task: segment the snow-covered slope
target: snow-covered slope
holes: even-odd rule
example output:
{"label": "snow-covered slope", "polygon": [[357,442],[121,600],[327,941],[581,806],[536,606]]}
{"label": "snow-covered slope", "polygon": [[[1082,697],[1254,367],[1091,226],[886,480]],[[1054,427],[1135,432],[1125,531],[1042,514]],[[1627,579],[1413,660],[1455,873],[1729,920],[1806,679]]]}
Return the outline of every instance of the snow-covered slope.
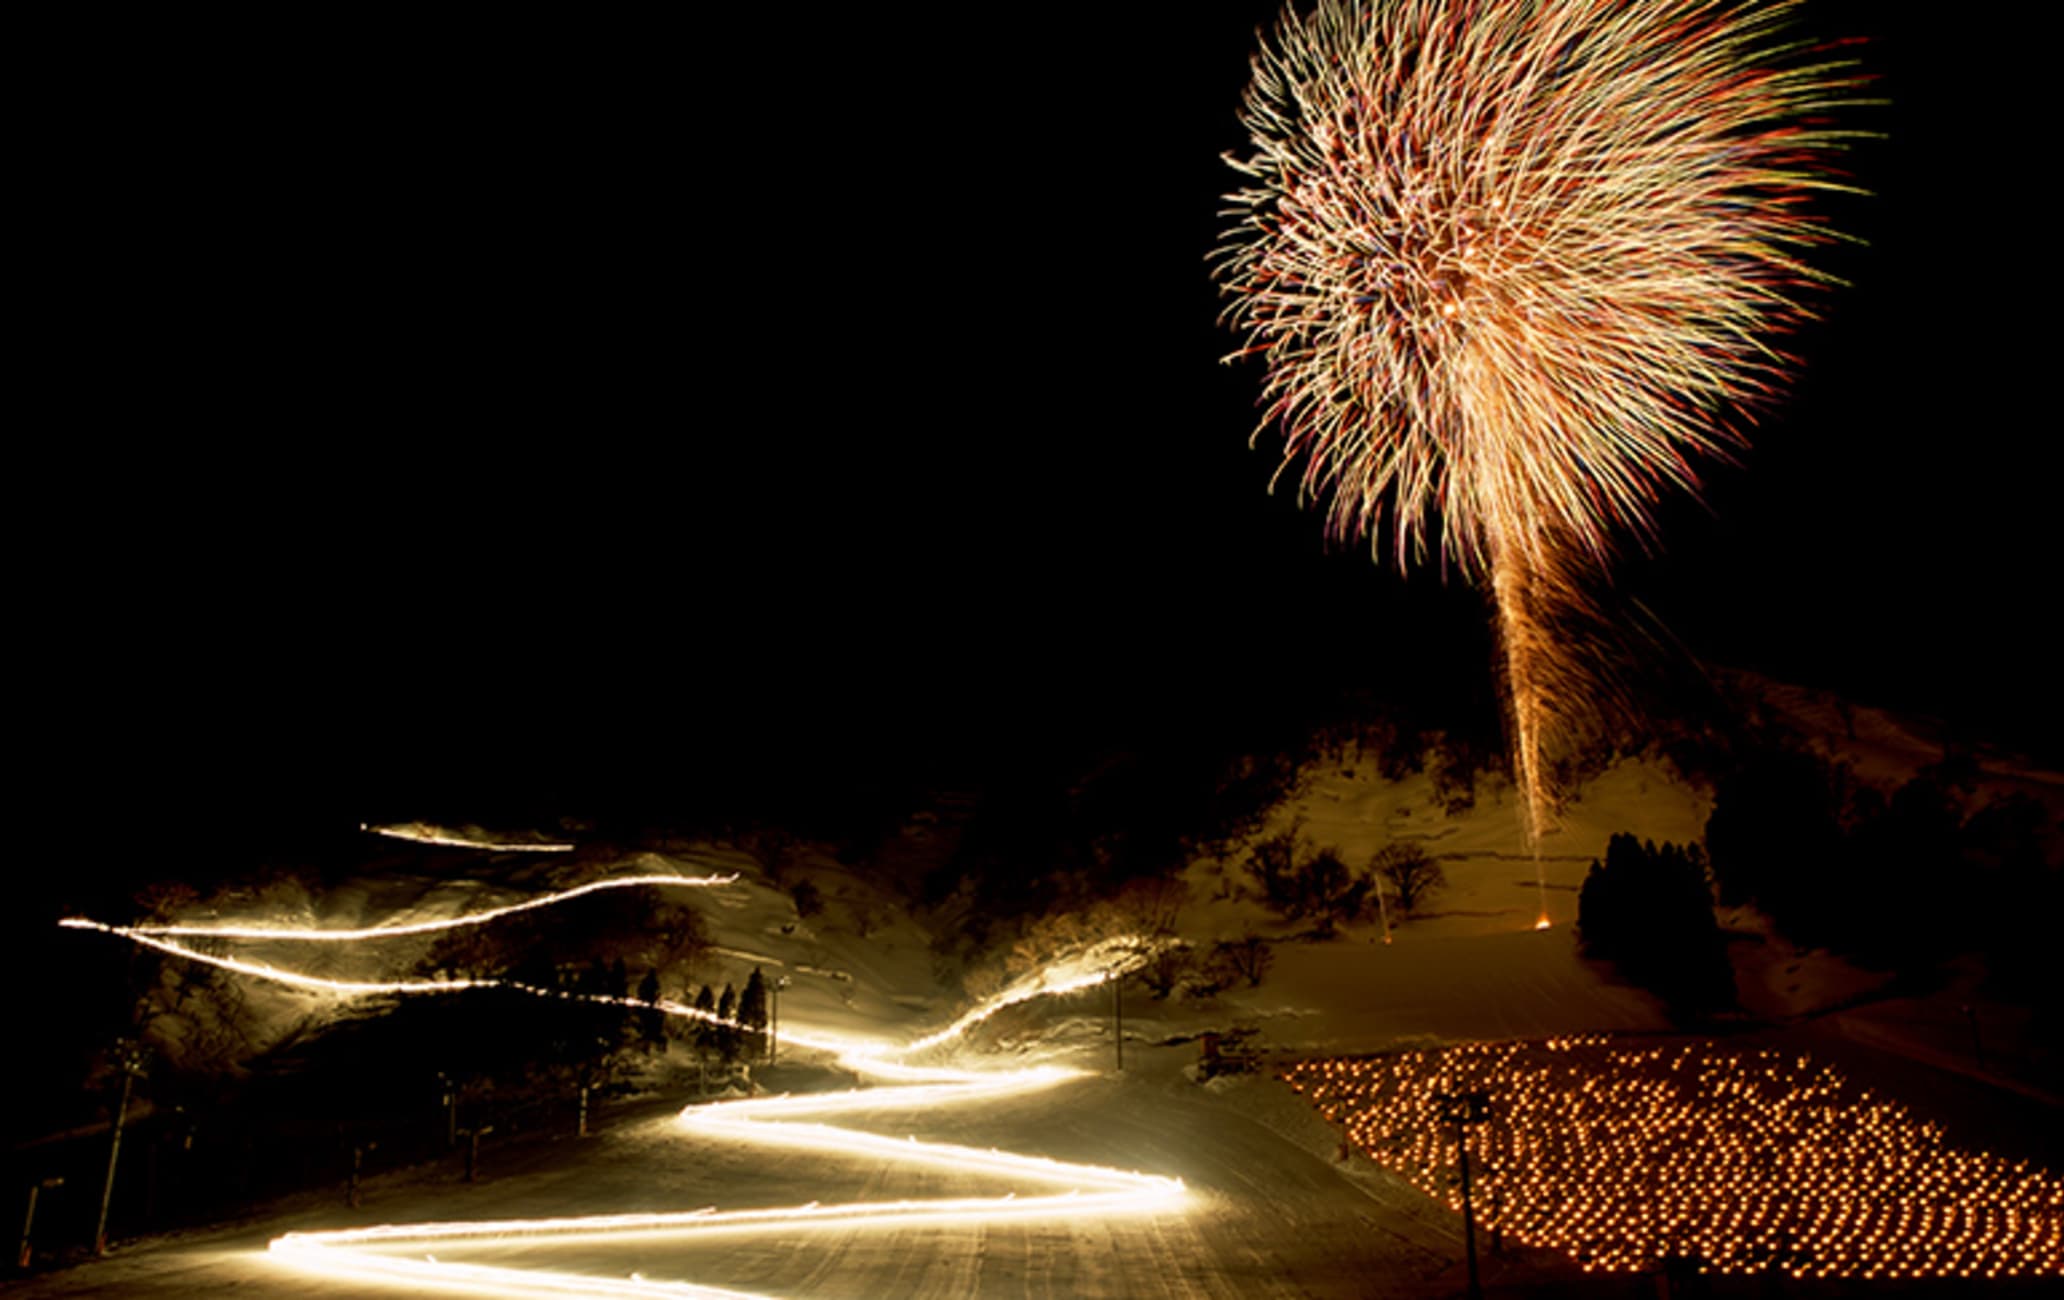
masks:
{"label": "snow-covered slope", "polygon": [[1573,794],[1536,856],[1527,850],[1513,789],[1497,776],[1481,779],[1471,807],[1450,811],[1427,774],[1387,781],[1373,759],[1349,751],[1312,766],[1294,794],[1270,814],[1260,836],[1296,829],[1309,849],[1331,848],[1357,870],[1390,842],[1416,842],[1440,861],[1447,883],[1412,916],[1345,925],[1333,939],[1310,938],[1308,924],[1289,924],[1263,906],[1239,849],[1226,860],[1199,860],[1187,872],[1188,898],[1176,924],[1181,937],[1203,951],[1215,941],[1257,935],[1271,941],[1275,963],[1259,987],[1237,987],[1205,1002],[1156,1002],[1136,993],[1128,1017],[1134,1032],[1146,1039],[1238,1025],[1254,1026],[1267,1045],[1289,1051],[1367,1051],[1413,1040],[1530,1037],[1586,1031],[1663,1028],[1668,1023],[1652,996],[1616,982],[1577,955],[1573,926],[1581,880],[1612,834],[1627,831],[1646,839],[1694,842],[1701,836],[1711,800],[1652,760],[1620,761]]}

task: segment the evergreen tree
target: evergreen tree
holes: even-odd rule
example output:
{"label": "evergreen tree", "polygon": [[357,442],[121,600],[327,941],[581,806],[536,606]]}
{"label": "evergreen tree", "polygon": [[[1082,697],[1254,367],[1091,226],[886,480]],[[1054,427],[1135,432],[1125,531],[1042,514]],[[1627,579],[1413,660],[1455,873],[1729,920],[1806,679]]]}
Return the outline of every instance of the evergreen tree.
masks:
{"label": "evergreen tree", "polygon": [[1826,943],[1838,918],[1845,862],[1840,775],[1816,757],[1806,754],[1773,752],[1754,755],[1719,783],[1704,836],[1721,904],[1755,903],[1788,935],[1804,943]]}
{"label": "evergreen tree", "polygon": [[711,986],[705,982],[700,988],[693,1001],[694,1009],[703,1014],[692,1022],[690,1042],[700,1061],[706,1062],[716,1052],[718,1043],[717,1027],[705,1017],[716,1015],[716,996]]}
{"label": "evergreen tree", "polygon": [[1733,1003],[1733,975],[1715,915],[1703,857],[1696,848],[1640,842],[1629,833],[1612,836],[1603,862],[1594,862],[1579,895],[1579,934],[1586,956],[1612,961],[1628,979],[1655,992],[1676,1013],[1697,1018]]}
{"label": "evergreen tree", "polygon": [[737,1058],[741,1043],[741,1036],[735,1025],[737,1006],[737,993],[728,981],[717,1002],[715,1013],[723,1023],[713,1027],[713,1038],[717,1053],[724,1062],[729,1063]]}
{"label": "evergreen tree", "polygon": [[761,969],[755,967],[738,1002],[737,1015],[740,1022],[745,1028],[741,1036],[741,1048],[746,1059],[756,1062],[765,1058],[769,1012],[767,987]]}

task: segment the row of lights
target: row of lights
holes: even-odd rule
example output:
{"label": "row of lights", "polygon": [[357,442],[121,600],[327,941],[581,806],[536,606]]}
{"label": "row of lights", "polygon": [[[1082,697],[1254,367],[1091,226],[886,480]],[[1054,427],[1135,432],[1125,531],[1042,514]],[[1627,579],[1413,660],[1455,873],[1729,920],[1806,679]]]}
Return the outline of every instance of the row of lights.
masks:
{"label": "row of lights", "polygon": [[1455,1157],[1452,1129],[1441,1123],[1438,1096],[1481,1090],[1491,1095],[1490,1120],[1471,1131],[1471,1161],[1480,1171],[1474,1197],[1481,1220],[1520,1242],[1567,1252],[1587,1270],[1644,1271],[1662,1257],[1693,1257],[1704,1270],[1728,1275],[1780,1270],[1798,1278],[1906,1278],[2052,1276],[2064,1274],[2064,1180],[2029,1164],[1952,1146],[1942,1130],[1801,1054],[1773,1050],[1735,1051],[1711,1043],[1630,1048],[1599,1038],[1566,1038],[1537,1043],[1476,1044],[1371,1058],[1310,1061],[1284,1075],[1374,1159],[1459,1211],[1449,1176]]}

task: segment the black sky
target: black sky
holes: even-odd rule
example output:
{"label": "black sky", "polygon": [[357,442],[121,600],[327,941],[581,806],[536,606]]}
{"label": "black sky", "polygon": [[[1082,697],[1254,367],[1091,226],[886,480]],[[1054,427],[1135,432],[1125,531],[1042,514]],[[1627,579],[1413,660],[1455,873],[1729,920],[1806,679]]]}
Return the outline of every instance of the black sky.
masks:
{"label": "black sky", "polygon": [[[273,30],[96,30],[49,52],[62,86],[38,111],[40,261],[58,286],[35,357],[50,395],[24,418],[15,493],[29,668],[16,677],[37,799],[74,817],[187,804],[388,811],[630,782],[659,797],[724,771],[876,765],[1187,726],[1336,684],[1489,691],[1481,599],[1430,571],[1401,582],[1357,554],[1326,554],[1317,518],[1265,493],[1274,454],[1246,448],[1259,369],[1226,367],[1206,268],[1248,52],[1271,4],[962,7],[938,12],[748,13],[647,26],[586,17],[559,25],[296,19]],[[1861,121],[1890,135],[1856,155],[1874,197],[1836,211],[1871,244],[1834,260],[1852,284],[1800,340],[1804,376],[1738,468],[1713,467],[1708,506],[1670,509],[1662,558],[1631,560],[1621,580],[1698,654],[2053,749],[2059,708],[2043,626],[2055,585],[2054,456],[2034,343],[2048,340],[2019,251],[2040,239],[2010,98],[2021,77],[2011,35],[1899,4],[1814,4],[1816,31],[1860,35],[1890,105]]]}

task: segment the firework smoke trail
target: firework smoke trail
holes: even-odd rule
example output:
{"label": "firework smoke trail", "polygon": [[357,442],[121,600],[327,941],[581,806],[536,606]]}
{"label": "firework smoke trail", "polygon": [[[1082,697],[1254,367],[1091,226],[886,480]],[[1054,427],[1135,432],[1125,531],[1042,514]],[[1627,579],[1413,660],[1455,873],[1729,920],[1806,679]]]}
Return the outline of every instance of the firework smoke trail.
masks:
{"label": "firework smoke trail", "polygon": [[1433,550],[1468,578],[1489,579],[1528,842],[1536,849],[1555,807],[1546,764],[1583,713],[1583,654],[1560,633],[1591,615],[1584,584],[1604,575],[1616,533],[1652,534],[1654,505],[1666,488],[1697,489],[1692,460],[1740,441],[1726,420],[1773,395],[1787,360],[1764,340],[1802,320],[1801,290],[1825,281],[1798,253],[1835,237],[1808,217],[1803,201],[1817,191],[1847,190],[1827,165],[1858,133],[1827,127],[1827,113],[1859,103],[1854,64],[1783,36],[1799,0],[1319,0],[1307,17],[1289,9],[1256,58],[1242,113],[1254,150],[1229,162],[1249,183],[1228,198],[1231,223],[1213,263],[1241,349],[1266,361],[1262,423],[1286,436],[1281,474],[1301,459],[1300,499],[1325,498],[1329,536],[1388,546],[1401,571]]}

